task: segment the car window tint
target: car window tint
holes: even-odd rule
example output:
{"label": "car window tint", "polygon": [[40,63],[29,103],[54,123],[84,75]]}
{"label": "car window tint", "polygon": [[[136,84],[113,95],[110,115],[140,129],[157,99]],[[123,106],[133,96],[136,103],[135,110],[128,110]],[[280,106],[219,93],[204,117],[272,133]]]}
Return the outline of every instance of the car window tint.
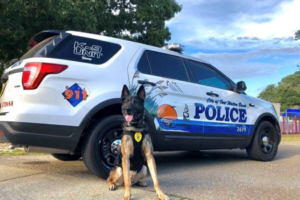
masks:
{"label": "car window tint", "polygon": [[104,64],[110,59],[121,49],[121,46],[117,44],[98,40],[88,38],[80,37],[75,36],[69,40],[57,51],[53,57],[55,58],[81,62],[93,64]]}
{"label": "car window tint", "polygon": [[147,57],[146,53],[143,53],[143,54],[138,64],[138,69],[141,73],[150,74],[151,74],[151,71],[149,63]]}
{"label": "car window tint", "polygon": [[215,87],[217,88],[231,90],[232,88],[230,82],[223,76],[213,69],[207,65],[203,63],[193,61],[189,61],[189,65],[195,80],[195,82],[203,85]]}
{"label": "car window tint", "polygon": [[147,54],[150,61],[152,72],[152,74],[157,76],[175,79],[184,81],[188,81],[188,77],[185,68],[181,59],[181,58],[173,56],[167,54],[159,53],[151,51],[147,51]]}

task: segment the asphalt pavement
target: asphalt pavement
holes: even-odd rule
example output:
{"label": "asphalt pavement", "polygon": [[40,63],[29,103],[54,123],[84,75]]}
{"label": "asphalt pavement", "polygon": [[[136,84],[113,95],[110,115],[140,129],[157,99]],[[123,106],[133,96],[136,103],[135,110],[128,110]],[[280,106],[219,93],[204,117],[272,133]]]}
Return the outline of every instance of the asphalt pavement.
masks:
{"label": "asphalt pavement", "polygon": [[[155,153],[155,155],[161,187],[172,199],[219,199],[223,200],[234,199],[275,199],[273,200],[282,199],[286,200],[291,199],[300,199],[300,142],[285,142],[280,145],[278,154],[275,160],[271,162],[262,162],[249,160],[245,151],[237,150],[204,151],[200,152],[179,152]],[[55,159],[49,155],[27,155],[23,156],[0,156],[0,200],[36,200],[61,199],[66,200],[73,199],[90,200],[122,199],[124,188],[122,187],[115,191],[108,191],[105,180],[100,179],[91,174],[85,167],[82,161],[63,162]],[[147,178],[148,188],[133,187],[132,191],[132,199],[157,199],[153,188],[153,184],[149,175]]]}

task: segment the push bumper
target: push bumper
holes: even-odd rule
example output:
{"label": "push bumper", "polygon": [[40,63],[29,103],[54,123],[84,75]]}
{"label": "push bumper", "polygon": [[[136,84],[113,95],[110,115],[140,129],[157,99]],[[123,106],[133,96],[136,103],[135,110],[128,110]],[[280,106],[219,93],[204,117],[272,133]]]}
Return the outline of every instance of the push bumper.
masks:
{"label": "push bumper", "polygon": [[72,151],[76,149],[84,128],[82,127],[65,126],[44,124],[27,123],[13,122],[0,122],[0,142],[8,142],[14,144],[28,146],[44,147],[49,148],[60,149]]}

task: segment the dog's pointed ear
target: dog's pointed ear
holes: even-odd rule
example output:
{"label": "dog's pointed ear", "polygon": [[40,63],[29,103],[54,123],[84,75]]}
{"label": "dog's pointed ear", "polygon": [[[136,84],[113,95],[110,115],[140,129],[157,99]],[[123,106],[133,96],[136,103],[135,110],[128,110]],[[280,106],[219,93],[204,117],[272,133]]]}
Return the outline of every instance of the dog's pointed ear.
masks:
{"label": "dog's pointed ear", "polygon": [[122,93],[121,98],[123,102],[127,96],[128,97],[130,94],[128,87],[125,85],[124,84],[122,91]]}
{"label": "dog's pointed ear", "polygon": [[138,96],[144,101],[146,97],[146,94],[145,89],[143,85],[141,85],[137,93],[137,97]]}

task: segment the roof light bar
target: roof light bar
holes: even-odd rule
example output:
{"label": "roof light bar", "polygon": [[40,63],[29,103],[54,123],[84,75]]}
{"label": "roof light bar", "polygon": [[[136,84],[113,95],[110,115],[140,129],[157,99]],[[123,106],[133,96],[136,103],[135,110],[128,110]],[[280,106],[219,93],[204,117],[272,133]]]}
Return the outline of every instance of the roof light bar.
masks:
{"label": "roof light bar", "polygon": [[168,44],[163,47],[163,49],[166,49],[180,53],[181,53],[185,50],[185,46],[177,43],[170,43],[172,44]]}

